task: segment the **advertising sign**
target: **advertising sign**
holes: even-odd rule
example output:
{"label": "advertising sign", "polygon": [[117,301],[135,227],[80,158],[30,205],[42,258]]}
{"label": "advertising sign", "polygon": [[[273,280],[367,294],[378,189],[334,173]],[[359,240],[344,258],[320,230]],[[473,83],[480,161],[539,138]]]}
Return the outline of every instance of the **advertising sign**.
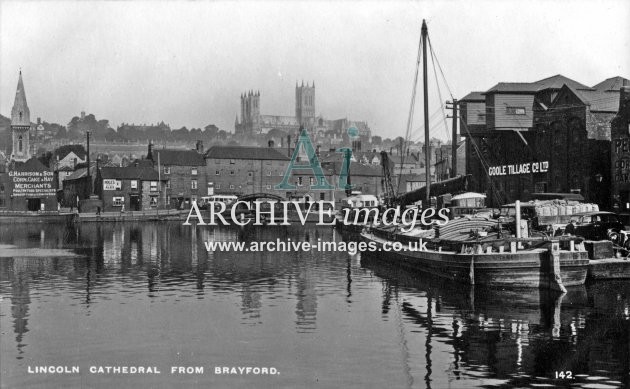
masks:
{"label": "advertising sign", "polygon": [[120,180],[110,179],[104,179],[103,182],[103,190],[112,191],[117,190],[121,190],[121,182]]}
{"label": "advertising sign", "polygon": [[543,161],[541,162],[531,162],[519,164],[513,164],[494,166],[489,167],[488,172],[490,176],[495,176],[516,175],[534,173],[544,173],[548,171],[549,167],[549,161]]}
{"label": "advertising sign", "polygon": [[9,175],[13,182],[13,190],[12,195],[15,197],[31,197],[56,196],[56,189],[53,183],[53,172],[47,171],[9,171]]}

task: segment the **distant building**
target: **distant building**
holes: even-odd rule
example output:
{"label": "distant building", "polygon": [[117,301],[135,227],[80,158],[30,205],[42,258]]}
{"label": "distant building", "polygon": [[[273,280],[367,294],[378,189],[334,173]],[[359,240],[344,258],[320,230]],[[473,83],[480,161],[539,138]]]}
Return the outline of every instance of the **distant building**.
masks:
{"label": "distant building", "polygon": [[57,169],[61,169],[63,167],[69,167],[73,169],[79,164],[86,162],[87,158],[87,152],[83,145],[71,144],[73,145],[65,145],[58,148],[54,150],[53,155]]}
{"label": "distant building", "polygon": [[366,121],[354,121],[346,119],[327,120],[320,115],[316,115],[315,94],[316,89],[314,83],[311,85],[302,83],[301,87],[296,82],[295,93],[295,116],[261,115],[260,91],[250,91],[240,95],[240,121],[237,114],[235,122],[235,135],[244,137],[259,134],[267,134],[275,130],[290,134],[297,134],[301,125],[306,127],[316,142],[325,140],[330,144],[340,143],[341,139],[345,136],[345,131],[350,127],[356,127],[359,131],[359,137],[367,144],[371,137],[371,131]]}
{"label": "distant building", "polygon": [[196,150],[153,149],[150,143],[147,158],[152,161],[154,169],[159,169],[162,180],[165,180],[165,186],[166,206],[177,209],[184,207],[189,207],[192,201],[196,201],[201,197],[206,196],[207,191],[206,164],[203,153],[203,143],[198,140]]}

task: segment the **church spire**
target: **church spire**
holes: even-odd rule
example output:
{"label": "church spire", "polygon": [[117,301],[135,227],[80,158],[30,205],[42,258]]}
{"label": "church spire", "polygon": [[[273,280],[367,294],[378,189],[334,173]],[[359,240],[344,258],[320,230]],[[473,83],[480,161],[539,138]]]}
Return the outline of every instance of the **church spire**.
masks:
{"label": "church spire", "polygon": [[13,107],[11,113],[11,125],[16,126],[30,126],[30,112],[27,104],[24,86],[22,76],[21,70],[20,68],[19,76],[15,98]]}

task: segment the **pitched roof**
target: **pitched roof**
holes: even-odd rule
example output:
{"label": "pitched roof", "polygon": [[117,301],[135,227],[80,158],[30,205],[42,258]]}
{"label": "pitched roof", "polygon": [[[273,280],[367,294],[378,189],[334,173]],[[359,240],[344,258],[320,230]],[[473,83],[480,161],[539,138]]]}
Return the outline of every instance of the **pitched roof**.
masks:
{"label": "pitched roof", "polygon": [[624,84],[624,82],[628,85],[630,85],[630,81],[628,79],[619,76],[611,77],[593,86],[593,89],[600,91],[619,91]]}
{"label": "pitched roof", "polygon": [[157,171],[151,168],[145,167],[139,167],[129,166],[127,167],[104,167],[100,169],[100,174],[103,179],[137,179],[146,181],[151,180],[159,180],[159,175]]}
{"label": "pitched roof", "polygon": [[540,89],[539,85],[535,83],[500,82],[485,92],[483,94],[496,93],[530,93],[532,94],[536,92]]}
{"label": "pitched roof", "polygon": [[619,92],[588,90],[577,90],[567,85],[566,87],[582,101],[586,105],[590,105],[590,111],[601,112],[606,112],[617,113],[619,106],[619,100],[620,96]]}
{"label": "pitched roof", "polygon": [[83,145],[79,144],[70,144],[61,146],[54,150],[53,155],[56,159],[57,156],[61,159],[65,158],[70,152],[74,152],[74,153],[78,158],[85,159],[87,153]]}
{"label": "pitched roof", "polygon": [[24,162],[14,162],[14,166],[13,169],[17,171],[23,172],[32,171],[51,171],[51,169],[47,167],[43,164],[35,157],[31,157],[30,159]]}
{"label": "pitched roof", "polygon": [[530,83],[516,82],[500,82],[484,93],[486,94],[491,93],[523,93],[532,94],[545,89],[560,89],[564,84],[576,90],[592,90],[592,88],[559,74],[553,76]]}
{"label": "pitched roof", "polygon": [[[351,163],[350,166],[350,177],[355,176],[359,176],[382,177],[382,168],[377,166],[361,164],[357,163]],[[323,167],[330,173],[335,174],[339,174],[342,169],[342,162],[331,162],[323,165]]]}
{"label": "pitched roof", "polygon": [[485,99],[484,92],[477,91],[473,91],[468,94],[458,101],[485,101]]}
{"label": "pitched roof", "polygon": [[203,156],[195,150],[184,150],[162,149],[152,151],[152,159],[154,163],[158,163],[158,154],[159,156],[159,161],[161,165],[180,166],[205,166],[205,161]]}
{"label": "pitched roof", "polygon": [[222,159],[235,159],[258,160],[289,160],[289,158],[275,149],[271,148],[238,146],[212,146],[205,154],[205,158]]}
{"label": "pitched roof", "polygon": [[559,89],[565,84],[575,89],[579,89],[590,90],[591,88],[576,81],[559,74],[553,76],[534,82],[534,84],[539,84],[539,90],[546,89]]}

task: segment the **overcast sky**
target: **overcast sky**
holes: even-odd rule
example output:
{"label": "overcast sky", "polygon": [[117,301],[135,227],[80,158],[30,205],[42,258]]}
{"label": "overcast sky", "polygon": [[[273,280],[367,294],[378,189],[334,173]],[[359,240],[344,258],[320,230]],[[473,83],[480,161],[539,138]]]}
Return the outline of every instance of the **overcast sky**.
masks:
{"label": "overcast sky", "polygon": [[[487,90],[499,81],[530,82],[560,73],[590,86],[617,74],[630,79],[630,1],[490,1],[356,2],[291,2],[133,1],[129,2],[83,1],[0,1],[0,113],[8,117],[14,98],[19,69],[22,69],[31,118],[66,124],[83,110],[109,120],[114,127],[122,123],[155,123],[162,120],[174,127],[203,127],[211,123],[233,132],[235,116],[240,110],[239,93],[252,89],[261,92],[261,114],[294,115],[294,91],[296,80],[316,83],[316,112],[329,119],[345,118],[367,121],[374,133],[388,137],[404,135],[410,102],[421,23],[426,18],[433,47],[455,98],[460,98],[472,90]],[[430,113],[440,108],[433,71],[430,65]],[[439,112],[431,118],[432,136],[447,138]],[[422,123],[422,100],[417,100],[414,130]],[[443,83],[439,81],[443,100],[450,97]]]}

